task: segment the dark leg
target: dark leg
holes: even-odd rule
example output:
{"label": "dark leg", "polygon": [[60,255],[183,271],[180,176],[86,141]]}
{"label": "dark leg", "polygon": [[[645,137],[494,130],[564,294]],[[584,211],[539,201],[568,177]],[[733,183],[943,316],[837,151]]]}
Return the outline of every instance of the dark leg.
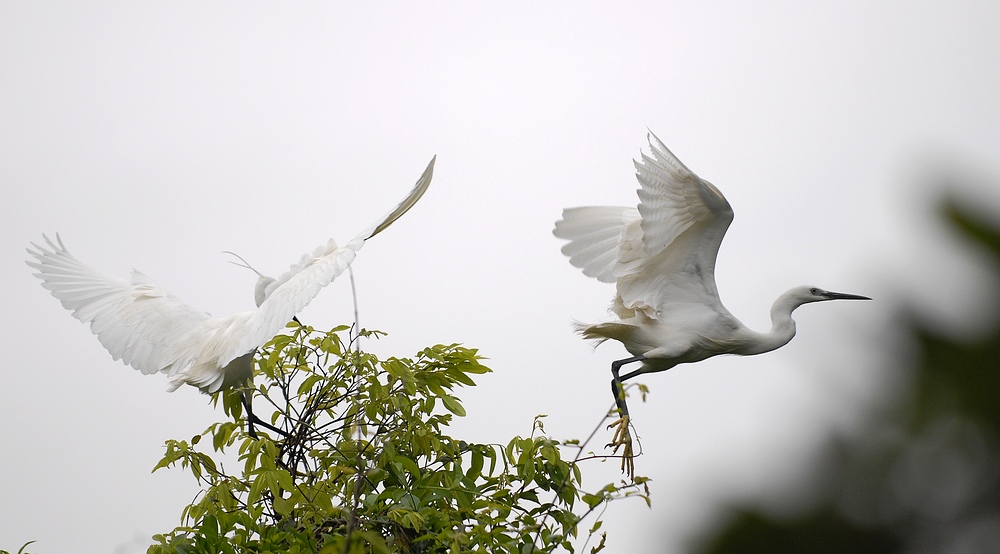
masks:
{"label": "dark leg", "polygon": [[[635,370],[626,374],[619,379],[622,383],[638,375],[645,373],[645,372],[642,368]],[[641,357],[642,361],[646,357]]]}
{"label": "dark leg", "polygon": [[641,373],[641,369],[628,373],[623,379],[619,375],[622,366],[630,363],[639,362],[647,359],[642,355],[632,357],[612,362],[612,370],[613,378],[611,384],[614,399],[621,415],[626,418],[629,415],[622,385],[623,382]]}
{"label": "dark leg", "polygon": [[629,431],[630,419],[622,385],[625,380],[641,373],[642,369],[636,370],[626,375],[624,379],[620,377],[620,369],[626,364],[645,360],[645,356],[640,355],[612,362],[612,370],[613,378],[611,382],[612,390],[620,416],[618,420],[608,427],[617,427],[611,442],[608,446],[614,446],[614,454],[621,448],[623,447],[621,471],[634,479],[634,466],[632,440]]}
{"label": "dark leg", "polygon": [[245,391],[240,391],[240,397],[247,413],[248,434],[253,438],[257,440],[258,436],[254,428],[254,424],[257,424],[284,437],[288,438],[288,433],[258,418],[252,411],[251,404],[247,394]]}

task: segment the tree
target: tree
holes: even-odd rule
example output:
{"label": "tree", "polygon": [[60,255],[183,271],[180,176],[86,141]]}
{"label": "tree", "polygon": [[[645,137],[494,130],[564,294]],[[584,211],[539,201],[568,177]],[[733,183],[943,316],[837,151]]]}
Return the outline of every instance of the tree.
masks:
{"label": "tree", "polygon": [[[348,326],[322,332],[292,322],[287,329],[262,348],[255,360],[255,388],[225,391],[214,396],[233,419],[216,423],[189,441],[167,440],[165,455],[154,470],[178,465],[188,469],[204,487],[196,501],[182,510],[183,524],[167,534],[155,535],[149,554],[184,552],[226,553],[245,552],[395,553],[482,552],[574,552],[580,539],[595,552],[603,550],[606,536],[594,537],[600,529],[599,511],[611,500],[637,495],[649,500],[644,478],[608,485],[593,494],[580,489],[586,442],[555,440],[545,435],[542,416],[536,417],[530,437],[514,437],[506,445],[470,443],[445,434],[452,418],[466,413],[454,390],[459,385],[474,386],[473,376],[489,372],[476,350],[456,345],[437,345],[420,351],[415,358],[379,358],[357,348],[358,337],[343,338]],[[269,406],[272,431],[253,438],[246,427],[240,393]],[[241,468],[233,474],[203,448],[208,438],[216,455],[237,447]],[[585,537],[578,537],[581,523],[591,515],[596,516]],[[379,337],[380,331],[360,331],[360,338]],[[564,459],[564,452],[576,450],[575,459]]]}

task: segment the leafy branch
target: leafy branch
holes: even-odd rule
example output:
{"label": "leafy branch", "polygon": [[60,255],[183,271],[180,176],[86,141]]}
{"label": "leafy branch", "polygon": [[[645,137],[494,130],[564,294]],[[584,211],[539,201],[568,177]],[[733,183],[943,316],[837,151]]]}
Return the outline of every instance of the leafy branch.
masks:
{"label": "leafy branch", "polygon": [[[466,413],[454,390],[460,386],[475,386],[474,377],[489,372],[477,351],[454,344],[424,348],[413,358],[380,358],[356,348],[357,339],[382,336],[382,332],[362,330],[354,337],[344,325],[323,333],[295,323],[261,349],[255,361],[255,387],[244,390],[259,406],[268,405],[270,422],[276,431],[251,437],[245,425],[239,390],[218,393],[215,399],[233,419],[213,424],[189,441],[168,440],[164,457],[154,469],[179,466],[190,471],[204,489],[182,513],[182,525],[167,534],[155,535],[149,554],[176,552],[221,552],[420,553],[477,551],[523,553],[574,552],[581,522],[596,514],[583,546],[601,529],[600,516],[610,501],[631,496],[650,497],[645,478],[608,484],[592,494],[581,490],[583,452],[596,431],[585,441],[558,441],[545,435],[542,416],[536,417],[530,437],[513,437],[507,444],[474,444],[445,434],[453,418]],[[238,474],[231,474],[200,446],[209,441],[217,454],[236,447],[241,467]],[[606,536],[602,535],[592,554],[605,548]],[[576,448],[574,459],[563,459],[566,448]]]}

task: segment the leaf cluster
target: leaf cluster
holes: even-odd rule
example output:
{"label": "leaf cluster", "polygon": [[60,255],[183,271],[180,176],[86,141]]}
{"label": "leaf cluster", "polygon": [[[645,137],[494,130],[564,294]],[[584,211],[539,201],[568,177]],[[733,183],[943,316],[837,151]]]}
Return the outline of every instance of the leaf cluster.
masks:
{"label": "leaf cluster", "polygon": [[[566,444],[583,451],[576,441],[561,443],[545,435],[540,415],[528,437],[515,437],[506,444],[474,444],[446,434],[453,417],[466,415],[455,388],[476,385],[472,377],[489,372],[476,350],[453,344],[424,348],[413,358],[380,358],[356,348],[346,326],[323,332],[292,323],[287,330],[264,346],[255,359],[255,387],[218,393],[215,398],[234,419],[216,423],[189,441],[168,440],[164,457],[154,469],[178,466],[188,469],[202,485],[202,492],[182,513],[183,524],[169,533],[155,535],[149,554],[184,552],[228,553],[245,552],[332,553],[575,552],[581,522],[613,499],[634,495],[649,496],[642,477],[631,483],[609,484],[594,494],[581,491],[581,465],[563,457]],[[253,434],[245,422],[241,393],[269,409],[270,432],[258,428]],[[215,457],[235,448],[240,461],[237,473],[228,472]],[[585,537],[588,541],[600,528],[599,516]],[[361,331],[360,337],[378,337],[380,332]],[[590,552],[605,548],[603,535]]]}

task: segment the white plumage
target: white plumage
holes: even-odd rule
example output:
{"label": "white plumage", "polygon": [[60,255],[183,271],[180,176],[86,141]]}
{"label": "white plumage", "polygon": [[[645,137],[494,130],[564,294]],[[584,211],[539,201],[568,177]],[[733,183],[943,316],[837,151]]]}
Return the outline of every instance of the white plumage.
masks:
{"label": "white plumage", "polygon": [[[601,342],[611,339],[621,342],[633,356],[612,363],[612,388],[623,419],[616,437],[628,442],[626,404],[620,392],[620,383],[639,374],[666,370],[678,364],[696,362],[720,354],[752,355],[774,350],[789,342],[796,332],[791,312],[804,303],[838,299],[869,299],[863,296],[835,293],[809,286],[795,287],[779,297],[771,307],[772,329],[764,334],[748,329],[722,305],[713,275],[720,244],[733,219],[733,209],[718,188],[694,174],[652,133],[648,135],[650,151],[635,162],[639,207],[582,207],[566,209],[554,229],[555,236],[569,241],[561,250],[585,275],[617,285],[611,309],[618,321],[577,326],[584,338]],[[622,365],[641,361],[641,368],[619,377]],[[626,458],[632,453],[627,445]]]}
{"label": "white plumage", "polygon": [[186,383],[206,393],[212,393],[245,381],[252,376],[252,358],[257,349],[273,337],[328,284],[346,270],[365,241],[380,232],[405,213],[419,200],[429,186],[436,157],[432,160],[405,199],[391,212],[342,247],[331,240],[303,258],[277,279],[261,276],[255,290],[257,309],[220,317],[213,317],[188,305],[140,272],[133,270],[130,282],[99,273],[70,254],[57,234],[55,242],[44,236],[47,246],[35,244],[27,251],[35,258],[26,262],[34,269],[43,286],[82,322],[89,323],[92,331],[113,357],[146,374],[161,372],[168,374],[171,392]]}

